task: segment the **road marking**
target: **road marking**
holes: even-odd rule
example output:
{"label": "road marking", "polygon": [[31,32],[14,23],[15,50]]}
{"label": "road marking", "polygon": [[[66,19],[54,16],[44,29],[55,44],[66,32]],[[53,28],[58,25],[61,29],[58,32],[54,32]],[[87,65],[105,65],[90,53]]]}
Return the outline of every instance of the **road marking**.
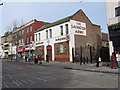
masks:
{"label": "road marking", "polygon": [[24,80],[20,80],[25,83],[27,82]]}
{"label": "road marking", "polygon": [[37,79],[42,80],[45,82],[47,82],[47,80],[43,79],[38,77]]}
{"label": "road marking", "polygon": [[17,82],[13,81],[12,82],[18,86],[20,86]]}
{"label": "road marking", "polygon": [[10,87],[6,84],[8,83],[3,82],[2,85],[3,83],[2,87],[4,88],[8,88]]}
{"label": "road marking", "polygon": [[30,80],[26,80],[33,84],[34,84],[36,83]]}
{"label": "road marking", "polygon": [[31,78],[33,78],[38,79],[43,81],[46,82],[47,80],[40,78],[39,77],[26,74],[23,75],[30,77]]}
{"label": "road marking", "polygon": [[12,76],[8,74],[7,76],[10,78],[14,78]]}
{"label": "road marking", "polygon": [[17,80],[16,82],[20,85],[22,86],[23,84],[19,81]]}

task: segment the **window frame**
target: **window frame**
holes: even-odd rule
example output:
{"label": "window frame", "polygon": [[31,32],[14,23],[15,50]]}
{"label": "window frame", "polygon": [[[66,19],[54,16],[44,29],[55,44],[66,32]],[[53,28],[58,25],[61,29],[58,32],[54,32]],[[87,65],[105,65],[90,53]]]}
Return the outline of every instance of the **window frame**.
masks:
{"label": "window frame", "polygon": [[63,33],[63,26],[60,26],[60,34],[62,37]]}
{"label": "window frame", "polygon": [[37,42],[37,34],[35,35],[36,39],[35,41]]}
{"label": "window frame", "polygon": [[49,29],[50,34],[50,38],[52,38],[52,29]]}
{"label": "window frame", "polygon": [[33,28],[32,24],[30,27],[30,32],[32,32]]}
{"label": "window frame", "polygon": [[48,30],[46,30],[46,39],[48,39]]}
{"label": "window frame", "polygon": [[39,42],[41,39],[41,33],[39,33]]}
{"label": "window frame", "polygon": [[30,35],[30,43],[32,43],[32,35]]}
{"label": "window frame", "polygon": [[66,31],[66,35],[70,33],[69,32],[68,24],[65,24]]}
{"label": "window frame", "polygon": [[120,16],[120,6],[118,7],[116,7],[115,10],[115,15],[116,17]]}

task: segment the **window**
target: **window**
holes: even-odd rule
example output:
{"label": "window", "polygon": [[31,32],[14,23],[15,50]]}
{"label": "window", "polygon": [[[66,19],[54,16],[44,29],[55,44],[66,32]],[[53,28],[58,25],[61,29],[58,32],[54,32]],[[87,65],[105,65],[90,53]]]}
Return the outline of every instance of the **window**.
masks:
{"label": "window", "polygon": [[57,48],[56,51],[56,53],[59,53],[59,48]]}
{"label": "window", "polygon": [[118,16],[120,16],[120,6],[116,8],[115,9],[115,14],[116,18]]}
{"label": "window", "polygon": [[64,51],[64,47],[62,42],[60,45],[60,53],[63,53]]}
{"label": "window", "polygon": [[22,36],[24,34],[24,30],[22,30]]}
{"label": "window", "polygon": [[39,32],[39,41],[41,40],[40,36],[41,37]]}
{"label": "window", "polygon": [[48,30],[50,31],[50,38],[52,38],[52,29]]}
{"label": "window", "polygon": [[66,26],[66,34],[68,34],[69,33],[68,28],[68,24],[64,25]]}
{"label": "window", "polygon": [[48,39],[48,30],[46,30],[46,39]]}
{"label": "window", "polygon": [[30,27],[30,32],[32,32],[32,24]]}
{"label": "window", "polygon": [[36,35],[36,43],[37,41],[37,33]]}
{"label": "window", "polygon": [[67,49],[68,48],[64,47],[64,53],[67,53]]}
{"label": "window", "polygon": [[21,45],[21,40],[19,40],[19,45]]}
{"label": "window", "polygon": [[21,31],[19,31],[19,36],[21,36]]}
{"label": "window", "polygon": [[30,36],[30,44],[32,41],[32,36]]}
{"label": "window", "polygon": [[27,43],[29,43],[29,37],[27,37]]}
{"label": "window", "polygon": [[29,28],[27,28],[27,34],[29,32]]}
{"label": "window", "polygon": [[24,40],[22,38],[22,46],[24,44]]}
{"label": "window", "polygon": [[60,26],[61,30],[61,35],[63,35],[63,26]]}

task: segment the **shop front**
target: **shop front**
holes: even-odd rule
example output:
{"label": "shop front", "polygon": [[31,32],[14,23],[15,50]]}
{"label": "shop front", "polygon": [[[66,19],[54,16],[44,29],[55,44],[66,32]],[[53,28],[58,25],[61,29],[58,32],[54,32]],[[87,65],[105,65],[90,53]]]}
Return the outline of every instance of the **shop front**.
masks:
{"label": "shop front", "polygon": [[44,45],[40,46],[37,46],[35,52],[35,56],[38,55],[40,55],[43,61],[44,59]]}
{"label": "shop front", "polygon": [[29,57],[32,61],[35,57],[35,47],[31,44],[27,45],[25,45],[25,52],[24,52],[26,57]]}
{"label": "shop front", "polygon": [[18,55],[17,55],[19,60],[23,60],[25,55],[24,52],[25,49],[24,46],[19,46],[18,49]]}

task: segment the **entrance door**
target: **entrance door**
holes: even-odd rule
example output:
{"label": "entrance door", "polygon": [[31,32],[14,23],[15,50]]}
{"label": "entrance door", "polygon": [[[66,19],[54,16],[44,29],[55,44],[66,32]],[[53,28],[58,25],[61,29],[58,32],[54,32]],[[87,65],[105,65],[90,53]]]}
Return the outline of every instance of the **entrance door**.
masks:
{"label": "entrance door", "polygon": [[49,57],[49,60],[52,61],[52,46],[49,45],[45,48],[47,48],[47,53]]}

